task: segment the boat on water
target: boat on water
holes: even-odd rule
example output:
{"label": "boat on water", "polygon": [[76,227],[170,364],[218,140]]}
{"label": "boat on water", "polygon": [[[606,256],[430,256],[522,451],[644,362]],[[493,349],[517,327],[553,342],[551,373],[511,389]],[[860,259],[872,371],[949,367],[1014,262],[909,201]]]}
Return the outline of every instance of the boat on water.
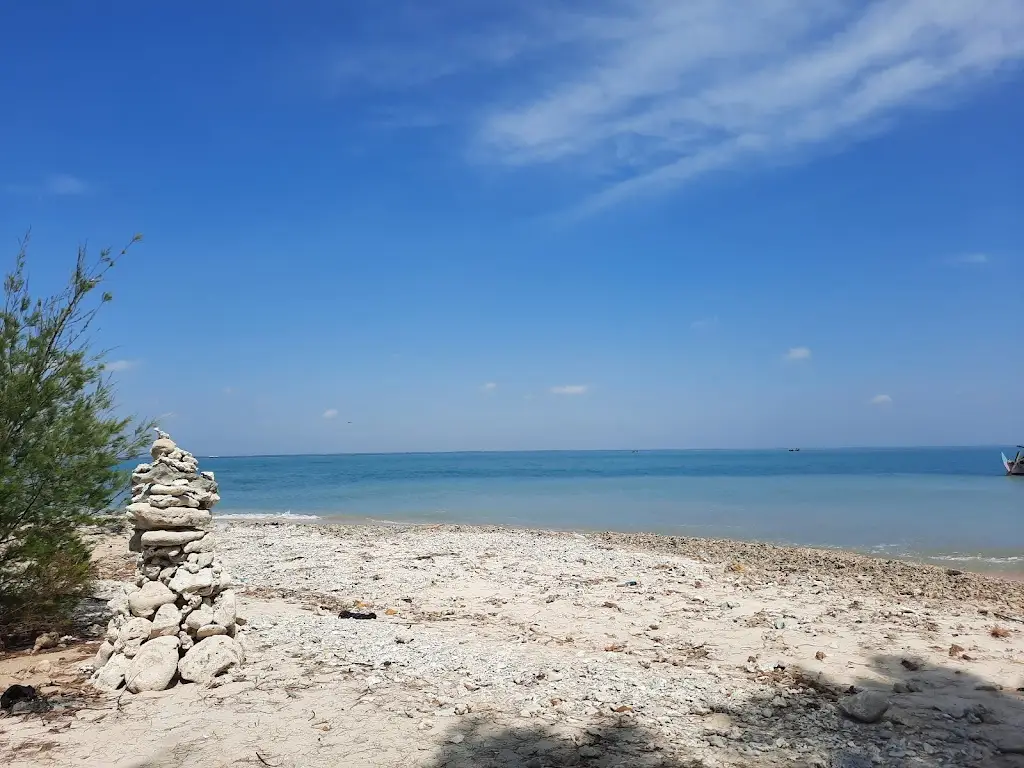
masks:
{"label": "boat on water", "polygon": [[1016,456],[1012,459],[1008,459],[1005,454],[1002,454],[1002,459],[1007,475],[1024,476],[1024,446],[1017,446],[1018,450]]}

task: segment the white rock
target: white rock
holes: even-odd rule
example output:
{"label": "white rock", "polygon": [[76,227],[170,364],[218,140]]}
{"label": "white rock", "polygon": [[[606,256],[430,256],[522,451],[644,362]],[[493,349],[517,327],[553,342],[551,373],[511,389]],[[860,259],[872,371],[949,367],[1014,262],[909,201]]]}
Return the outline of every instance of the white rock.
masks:
{"label": "white rock", "polygon": [[114,597],[107,602],[107,607],[111,612],[117,616],[126,616],[130,614],[128,599],[127,595],[122,594]]}
{"label": "white rock", "polygon": [[212,524],[212,514],[207,510],[201,510],[178,507],[171,507],[164,509],[160,509],[148,504],[130,504],[127,509],[137,529],[150,530],[173,528],[209,528]]}
{"label": "white rock", "polygon": [[185,651],[188,651],[195,644],[193,639],[187,632],[183,631],[178,633],[178,637],[180,644],[180,648]]}
{"label": "white rock", "polygon": [[205,535],[205,531],[189,530],[176,530],[172,531],[164,530],[147,530],[142,535],[141,540],[143,547],[179,547],[189,542],[200,539]]}
{"label": "white rock", "polygon": [[213,566],[214,558],[214,552],[202,552],[195,554],[196,558],[196,563],[200,568]]}
{"label": "white rock", "polygon": [[212,552],[215,544],[215,538],[212,534],[208,533],[201,539],[184,544],[183,551],[186,553],[205,553]]}
{"label": "white rock", "polygon": [[121,628],[127,620],[124,616],[118,615],[112,617],[108,623],[105,638],[108,642],[113,643],[117,638]]}
{"label": "white rock", "polygon": [[237,600],[234,591],[230,590],[226,590],[219,595],[214,601],[213,606],[213,622],[227,628],[229,628],[235,624],[237,613]]}
{"label": "white rock", "polygon": [[108,661],[94,676],[91,681],[92,686],[99,690],[110,692],[115,691],[124,683],[125,675],[131,664],[131,660],[121,654],[114,654]]}
{"label": "white rock", "polygon": [[174,676],[179,659],[179,642],[177,636],[162,636],[147,642],[139,651],[125,675],[128,690],[134,693],[145,691],[161,691],[167,688]]}
{"label": "white rock", "polygon": [[198,573],[192,573],[180,567],[168,585],[170,589],[177,593],[198,593],[212,588],[214,582],[212,570],[208,568],[201,569]]}
{"label": "white rock", "polygon": [[209,637],[228,634],[227,628],[218,624],[209,624],[201,627],[197,630],[196,635],[197,640],[201,640]]}
{"label": "white rock", "polygon": [[182,618],[179,610],[172,602],[161,606],[157,611],[152,621],[153,623],[150,638],[152,639],[163,636],[176,636],[179,630]]}
{"label": "white rock", "polygon": [[214,612],[211,607],[203,605],[189,613],[184,622],[186,628],[194,634],[203,626],[214,623]]}
{"label": "white rock", "polygon": [[148,640],[152,631],[152,622],[145,618],[138,617],[130,620],[121,628],[118,638],[114,645],[115,650],[130,658],[134,656],[144,641]]}
{"label": "white rock", "polygon": [[191,508],[196,509],[200,506],[198,501],[188,496],[158,495],[151,495],[148,499],[149,505],[158,509],[181,508]]}
{"label": "white rock", "polygon": [[177,446],[171,439],[162,437],[153,442],[150,453],[154,460],[156,460],[177,450]]}
{"label": "white rock", "polygon": [[215,474],[211,471],[204,471],[199,474],[203,477],[208,480],[213,481],[215,480]]}
{"label": "white rock", "polygon": [[244,652],[240,643],[233,639],[224,635],[217,635],[199,641],[182,657],[178,664],[178,670],[182,680],[204,683],[210,682],[213,678],[231,668],[244,662]]}
{"label": "white rock", "polygon": [[106,640],[99,646],[93,663],[94,669],[99,670],[109,661],[114,652],[114,647],[112,643]]}
{"label": "white rock", "polygon": [[166,586],[159,582],[146,582],[140,590],[128,596],[127,600],[131,614],[138,617],[147,617],[152,616],[158,607],[176,601],[176,595]]}
{"label": "white rock", "polygon": [[162,495],[174,496],[186,494],[190,489],[187,483],[181,484],[176,480],[173,484],[167,484],[157,483],[152,485],[149,490],[150,495]]}

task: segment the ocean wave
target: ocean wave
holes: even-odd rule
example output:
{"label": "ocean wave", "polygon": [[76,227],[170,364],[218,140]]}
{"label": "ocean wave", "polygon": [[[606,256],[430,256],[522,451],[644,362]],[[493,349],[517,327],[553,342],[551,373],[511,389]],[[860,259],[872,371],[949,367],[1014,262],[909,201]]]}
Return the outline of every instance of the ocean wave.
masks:
{"label": "ocean wave", "polygon": [[289,511],[284,513],[261,513],[257,512],[247,513],[238,513],[216,514],[214,519],[221,520],[252,520],[257,519],[262,520],[305,521],[319,520],[321,516],[313,515],[296,514]]}
{"label": "ocean wave", "polygon": [[949,555],[929,555],[925,556],[929,560],[948,562],[981,562],[994,564],[1007,563],[1014,563],[1024,561],[1024,556],[1006,556],[1002,557],[992,556],[951,554]]}

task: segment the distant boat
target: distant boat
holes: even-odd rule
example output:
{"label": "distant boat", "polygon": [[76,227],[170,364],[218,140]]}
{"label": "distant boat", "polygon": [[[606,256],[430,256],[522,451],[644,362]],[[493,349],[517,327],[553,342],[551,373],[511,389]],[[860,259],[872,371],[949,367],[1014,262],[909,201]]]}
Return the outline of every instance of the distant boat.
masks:
{"label": "distant boat", "polygon": [[798,452],[802,449],[798,448],[792,448],[787,450],[789,450],[789,452]]}
{"label": "distant boat", "polygon": [[1011,460],[1007,459],[1006,454],[1001,454],[1002,459],[1007,475],[1024,476],[1024,450],[1024,446],[1017,446],[1018,450],[1016,456]]}

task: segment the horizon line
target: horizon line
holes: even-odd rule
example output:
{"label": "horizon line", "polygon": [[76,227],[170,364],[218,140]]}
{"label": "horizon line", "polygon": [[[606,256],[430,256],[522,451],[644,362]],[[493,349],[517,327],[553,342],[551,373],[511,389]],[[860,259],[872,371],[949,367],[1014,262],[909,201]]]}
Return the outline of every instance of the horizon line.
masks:
{"label": "horizon line", "polygon": [[778,446],[769,448],[637,448],[577,449],[571,448],[549,449],[515,449],[511,450],[489,449],[475,449],[432,451],[366,451],[314,453],[232,454],[194,454],[197,459],[243,459],[360,456],[409,456],[487,454],[588,453],[676,453],[699,452],[811,452],[872,450],[877,451],[976,449],[998,449],[1005,446],[998,443],[986,444],[936,445],[904,445],[892,446],[858,445],[827,447],[799,447],[791,448]]}

